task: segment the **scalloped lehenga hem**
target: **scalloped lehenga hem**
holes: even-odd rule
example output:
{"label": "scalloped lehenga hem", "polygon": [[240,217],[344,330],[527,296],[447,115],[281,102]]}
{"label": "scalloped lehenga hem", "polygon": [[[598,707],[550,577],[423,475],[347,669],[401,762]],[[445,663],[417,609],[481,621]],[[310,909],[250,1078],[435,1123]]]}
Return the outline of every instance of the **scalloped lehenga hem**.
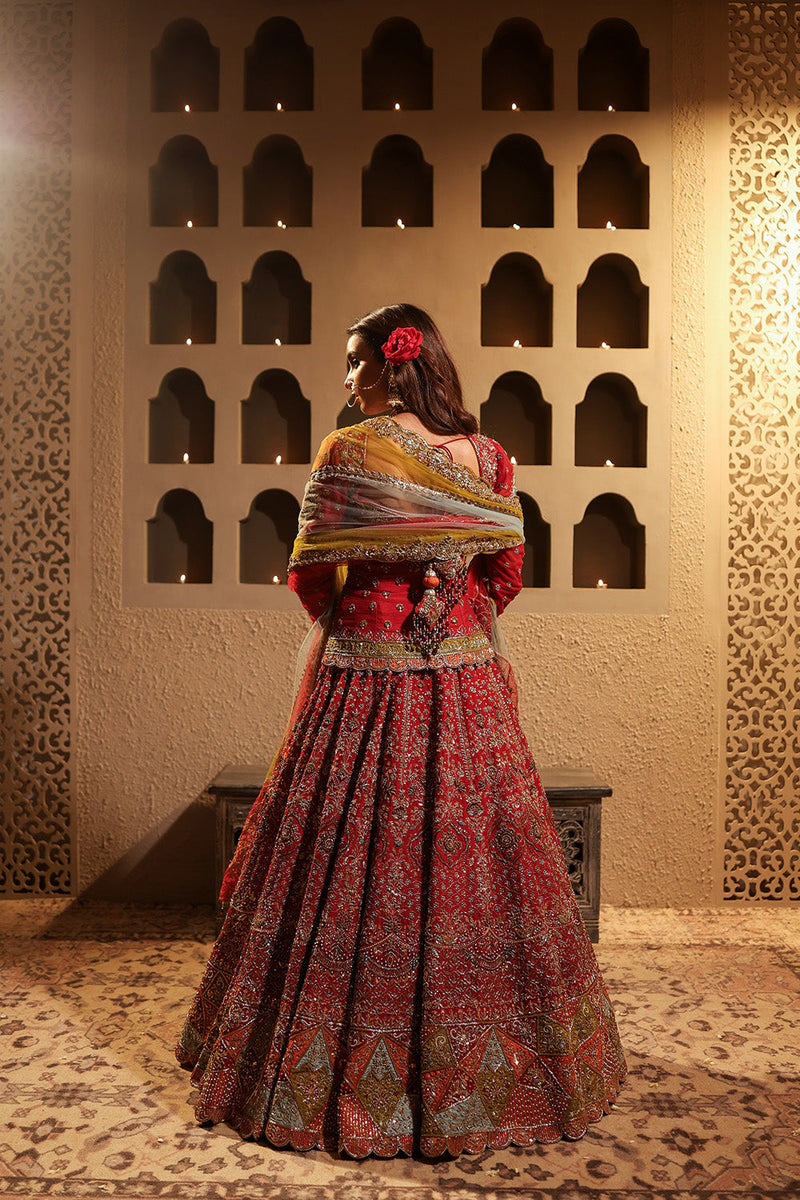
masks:
{"label": "scalloped lehenga hem", "polygon": [[[477,1131],[449,1137],[388,1137],[380,1139],[351,1137],[329,1138],[315,1131],[292,1130],[272,1124],[260,1129],[247,1117],[220,1109],[213,1110],[197,1122],[199,1126],[210,1127],[222,1122],[238,1132],[244,1140],[265,1143],[277,1149],[301,1152],[324,1151],[358,1160],[370,1157],[385,1159],[401,1156],[434,1160],[449,1155],[454,1158],[461,1154],[479,1154],[488,1150],[499,1151],[513,1146],[524,1148],[582,1139],[591,1126],[610,1114],[627,1075],[627,1069],[609,1085],[605,1097],[588,1105],[580,1118],[570,1121],[562,1130],[554,1124],[528,1129],[517,1128]],[[191,1086],[199,1090],[200,1084],[192,1079]],[[191,1069],[191,1063],[182,1062],[184,1069]]]}

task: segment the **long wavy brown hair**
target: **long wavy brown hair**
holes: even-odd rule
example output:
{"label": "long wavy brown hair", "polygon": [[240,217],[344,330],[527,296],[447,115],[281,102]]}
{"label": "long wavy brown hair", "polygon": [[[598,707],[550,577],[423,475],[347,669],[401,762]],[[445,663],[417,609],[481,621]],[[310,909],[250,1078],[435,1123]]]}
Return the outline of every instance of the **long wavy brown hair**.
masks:
{"label": "long wavy brown hair", "polygon": [[360,336],[372,350],[378,363],[383,364],[386,360],[381,348],[393,330],[399,327],[414,327],[422,333],[423,339],[418,357],[394,367],[397,389],[406,411],[414,413],[429,430],[438,434],[450,433],[469,434],[478,432],[478,422],[475,416],[465,409],[460,381],[456,367],[440,332],[431,317],[423,310],[409,303],[400,303],[382,307],[362,317],[347,330],[348,334]]}

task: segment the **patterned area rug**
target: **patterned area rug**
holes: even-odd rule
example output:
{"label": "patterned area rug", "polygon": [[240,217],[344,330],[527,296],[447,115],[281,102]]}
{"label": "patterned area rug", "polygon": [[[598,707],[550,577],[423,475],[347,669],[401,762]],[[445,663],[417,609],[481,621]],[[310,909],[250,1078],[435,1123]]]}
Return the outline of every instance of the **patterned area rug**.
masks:
{"label": "patterned area rug", "polygon": [[543,1198],[607,1200],[698,1195],[715,1199],[800,1196],[800,910],[768,906],[684,911],[603,909],[598,957],[615,1004],[631,1074],[616,1107],[580,1141],[442,1160],[338,1160],[323,1152],[300,1154],[242,1140],[224,1124],[206,1130],[193,1123],[193,1090],[171,1051],[215,935],[208,909],[150,909],[34,899],[0,904],[3,955],[0,1018],[3,1052],[0,1077],[0,1195],[22,1197],[128,1198],[135,1200],[439,1200]]}

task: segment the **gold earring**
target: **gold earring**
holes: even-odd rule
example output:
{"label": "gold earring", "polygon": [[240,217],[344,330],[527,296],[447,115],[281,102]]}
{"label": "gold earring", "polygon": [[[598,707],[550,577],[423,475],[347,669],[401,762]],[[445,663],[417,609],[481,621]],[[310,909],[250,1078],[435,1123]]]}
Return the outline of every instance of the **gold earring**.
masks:
{"label": "gold earring", "polygon": [[387,402],[389,407],[393,409],[402,409],[404,406],[404,402],[398,391],[393,367],[390,363],[390,370],[388,394],[388,398]]}

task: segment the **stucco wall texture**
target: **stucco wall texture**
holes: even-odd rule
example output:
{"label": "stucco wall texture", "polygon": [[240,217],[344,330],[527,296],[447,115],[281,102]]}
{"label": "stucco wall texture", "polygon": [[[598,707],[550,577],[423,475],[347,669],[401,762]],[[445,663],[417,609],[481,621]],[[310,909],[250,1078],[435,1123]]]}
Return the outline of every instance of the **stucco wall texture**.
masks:
{"label": "stucco wall texture", "polygon": [[[93,206],[92,282],[83,316],[93,344],[79,400],[86,485],[78,524],[84,540],[78,559],[74,732],[80,845],[79,891],[89,896],[157,902],[212,901],[213,811],[202,795],[207,782],[229,761],[269,761],[288,713],[296,651],[307,623],[301,614],[126,608],[121,603],[123,314],[124,144],[125,27],[116,6],[107,6],[93,31],[96,87],[92,172],[81,183]],[[715,429],[708,402],[709,347],[705,313],[706,263],[704,38],[695,5],[684,0],[674,6],[674,271],[670,594],[667,614],[626,616],[535,614],[505,616],[504,626],[519,682],[521,718],[539,765],[590,767],[615,790],[603,813],[602,901],[622,905],[685,905],[716,901],[722,893],[719,838],[720,607],[712,567],[719,554],[719,508],[714,489]]]}

